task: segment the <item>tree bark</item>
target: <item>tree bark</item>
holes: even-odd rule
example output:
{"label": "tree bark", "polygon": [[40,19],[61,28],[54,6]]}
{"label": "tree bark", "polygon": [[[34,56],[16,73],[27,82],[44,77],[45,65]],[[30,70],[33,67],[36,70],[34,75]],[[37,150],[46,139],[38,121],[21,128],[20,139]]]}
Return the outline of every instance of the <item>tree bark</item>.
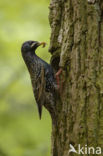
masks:
{"label": "tree bark", "polygon": [[[103,43],[103,2],[99,0],[91,2],[87,0],[51,0],[50,7],[49,22],[50,20],[51,32],[50,46],[49,50],[52,54],[51,63],[56,73],[60,66],[63,70],[63,71],[60,77],[60,85],[61,89],[60,94],[60,98],[56,100],[55,110],[56,114],[56,119],[55,117],[56,125],[53,121],[52,130],[52,156],[74,156],[78,154],[73,153],[69,153],[69,144],[73,145],[77,149],[79,143],[83,148],[86,144],[89,147],[99,147],[103,148]],[[86,155],[85,153],[80,155]]]}

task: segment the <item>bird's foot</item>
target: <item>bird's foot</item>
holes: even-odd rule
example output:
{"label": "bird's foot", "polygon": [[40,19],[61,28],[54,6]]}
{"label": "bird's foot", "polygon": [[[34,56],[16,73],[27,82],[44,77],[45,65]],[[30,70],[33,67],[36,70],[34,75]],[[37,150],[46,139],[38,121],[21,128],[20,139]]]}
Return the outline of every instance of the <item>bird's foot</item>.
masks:
{"label": "bird's foot", "polygon": [[57,88],[60,89],[60,78],[59,77],[62,71],[62,68],[60,68],[56,74],[55,73],[57,84]]}

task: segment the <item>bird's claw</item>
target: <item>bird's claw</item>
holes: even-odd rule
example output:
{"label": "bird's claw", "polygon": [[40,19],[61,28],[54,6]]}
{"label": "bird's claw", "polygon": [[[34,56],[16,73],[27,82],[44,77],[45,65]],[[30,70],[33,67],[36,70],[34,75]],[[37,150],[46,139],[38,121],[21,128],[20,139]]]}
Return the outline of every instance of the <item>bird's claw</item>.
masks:
{"label": "bird's claw", "polygon": [[61,67],[55,75],[57,83],[57,85],[58,91],[60,88],[60,80],[59,75],[61,74],[62,70],[62,69]]}

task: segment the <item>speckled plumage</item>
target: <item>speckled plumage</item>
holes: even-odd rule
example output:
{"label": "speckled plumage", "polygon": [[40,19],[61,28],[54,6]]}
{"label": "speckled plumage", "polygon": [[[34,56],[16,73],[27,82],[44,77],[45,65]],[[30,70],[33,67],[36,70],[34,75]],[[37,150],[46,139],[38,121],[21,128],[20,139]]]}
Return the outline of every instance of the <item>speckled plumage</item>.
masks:
{"label": "speckled plumage", "polygon": [[[28,41],[24,43],[23,44],[21,50],[23,58],[30,74],[33,90],[34,94],[38,107],[39,115],[41,119],[42,108],[43,104],[46,108],[50,103],[50,106],[54,105],[54,97],[56,90],[57,87],[56,82],[54,76],[53,70],[51,66],[35,54],[35,51],[37,47],[45,43],[40,43],[36,41]],[[49,111],[52,111],[52,107],[51,110]]]}

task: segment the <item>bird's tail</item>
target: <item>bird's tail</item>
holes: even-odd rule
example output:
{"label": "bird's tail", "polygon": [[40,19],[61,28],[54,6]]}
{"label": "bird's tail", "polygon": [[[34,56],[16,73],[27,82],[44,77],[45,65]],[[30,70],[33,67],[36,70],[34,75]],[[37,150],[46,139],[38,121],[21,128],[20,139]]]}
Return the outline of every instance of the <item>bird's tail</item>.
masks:
{"label": "bird's tail", "polygon": [[39,106],[37,103],[38,109],[38,111],[40,120],[41,120],[42,112],[42,105],[40,104]]}

